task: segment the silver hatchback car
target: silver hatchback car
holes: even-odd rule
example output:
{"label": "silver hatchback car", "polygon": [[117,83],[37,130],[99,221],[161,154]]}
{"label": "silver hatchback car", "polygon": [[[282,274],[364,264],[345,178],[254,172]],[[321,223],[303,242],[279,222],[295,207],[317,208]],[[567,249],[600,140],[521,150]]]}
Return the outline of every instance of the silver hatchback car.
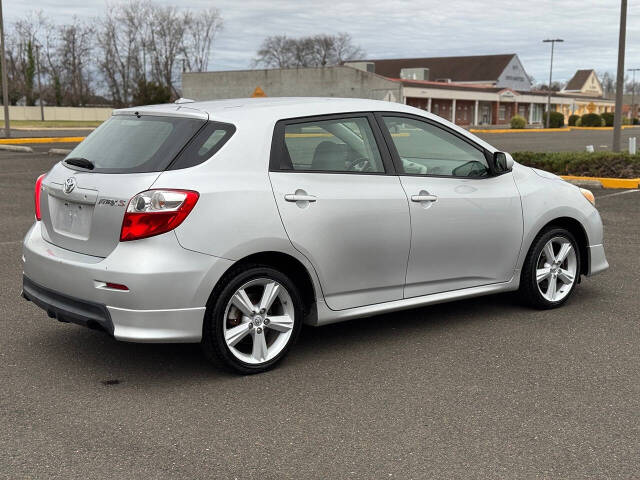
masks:
{"label": "silver hatchback car", "polygon": [[261,372],[275,365],[293,345],[303,322],[317,326],[365,316],[487,294],[519,290],[524,301],[540,309],[560,306],[568,299],[582,275],[590,276],[606,269],[602,225],[592,194],[545,172],[522,166],[469,132],[427,112],[395,103],[356,99],[278,98],[181,103],[118,110],[65,158],[37,180],[35,191],[35,222],[24,240],[23,296],[59,320],[101,329],[119,340],[138,342],[201,342],[206,356],[242,373]]}

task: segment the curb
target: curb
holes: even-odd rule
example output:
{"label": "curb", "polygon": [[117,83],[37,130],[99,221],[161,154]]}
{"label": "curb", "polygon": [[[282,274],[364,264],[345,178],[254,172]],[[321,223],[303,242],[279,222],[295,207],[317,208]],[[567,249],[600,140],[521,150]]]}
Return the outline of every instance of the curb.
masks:
{"label": "curb", "polygon": [[29,153],[33,153],[33,149],[30,147],[14,145],[4,145],[0,144],[0,150],[16,152]]}
{"label": "curb", "polygon": [[566,127],[564,128],[535,128],[513,129],[508,128],[500,129],[469,129],[469,132],[474,133],[537,133],[560,132],[570,132],[572,128]]}
{"label": "curb", "polygon": [[[606,131],[612,131],[614,127],[584,127],[570,126],[572,127],[568,127],[572,130],[587,130]],[[639,127],[638,125],[622,125],[620,129],[640,128]]]}
{"label": "curb", "polygon": [[16,127],[12,126],[10,130],[23,131],[73,131],[77,130],[80,131],[93,130],[97,128],[97,126],[77,127]]}
{"label": "curb", "polygon": [[[569,132],[575,130],[584,130],[607,131],[612,131],[614,127],[583,127],[567,126],[569,127],[555,128],[535,128],[513,129],[509,128],[497,129],[469,129],[468,131],[472,133],[535,133],[558,132]],[[624,125],[621,129],[640,128],[638,125]]]}
{"label": "curb", "polygon": [[34,137],[32,138],[20,138],[0,139],[0,145],[19,144],[42,143],[78,143],[83,141],[87,137]]}
{"label": "curb", "polygon": [[602,189],[604,188],[601,181],[591,179],[590,180],[582,179],[572,179],[563,177],[567,182],[580,187],[590,189]]}
{"label": "curb", "polygon": [[[611,178],[603,177],[594,177],[572,176],[569,175],[560,177],[575,185],[596,188],[623,189],[634,189],[639,187],[640,183],[640,178],[632,179]],[[600,184],[599,188],[596,184]]]}
{"label": "curb", "polygon": [[71,149],[59,149],[53,148],[48,150],[48,154],[51,155],[68,155],[71,151]]}

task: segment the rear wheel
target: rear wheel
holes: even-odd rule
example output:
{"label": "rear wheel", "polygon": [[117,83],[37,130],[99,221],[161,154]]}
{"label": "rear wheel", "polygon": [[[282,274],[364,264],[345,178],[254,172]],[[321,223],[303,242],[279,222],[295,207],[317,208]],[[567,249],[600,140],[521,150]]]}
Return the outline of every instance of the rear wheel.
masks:
{"label": "rear wheel", "polygon": [[221,280],[222,287],[213,293],[213,305],[209,308],[204,327],[202,345],[207,357],[243,374],[259,373],[271,368],[284,357],[298,336],[301,327],[302,313],[302,301],[297,289],[288,277],[277,270],[264,266],[246,266],[232,271]]}
{"label": "rear wheel", "polygon": [[524,263],[521,276],[520,293],[524,301],[535,308],[548,309],[560,306],[567,300],[574,290],[580,275],[580,256],[575,238],[569,231],[561,228],[554,228],[542,232],[536,237]]}

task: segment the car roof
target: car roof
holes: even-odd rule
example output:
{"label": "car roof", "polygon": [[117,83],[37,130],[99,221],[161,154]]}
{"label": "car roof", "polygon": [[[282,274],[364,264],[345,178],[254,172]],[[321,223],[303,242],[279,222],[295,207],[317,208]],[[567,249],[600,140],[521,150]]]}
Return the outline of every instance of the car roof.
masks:
{"label": "car roof", "polygon": [[267,98],[245,98],[205,101],[184,102],[178,103],[133,107],[116,110],[116,114],[137,112],[144,113],[182,112],[186,116],[192,111],[196,117],[198,112],[207,114],[211,120],[233,117],[251,112],[258,115],[271,117],[276,119],[296,117],[303,111],[305,116],[347,112],[370,111],[404,111],[411,112],[414,108],[398,103],[375,100],[354,98],[316,97],[271,97]]}
{"label": "car roof", "polygon": [[493,146],[459,126],[431,113],[401,103],[357,98],[315,97],[263,97],[261,98],[245,98],[205,101],[193,101],[183,100],[179,103],[144,106],[114,110],[114,114],[149,114],[185,116],[207,119],[214,121],[230,123],[239,126],[255,126],[257,122],[265,124],[273,124],[279,120],[294,118],[357,112],[369,112],[374,111],[410,113],[432,119],[470,138],[490,151],[497,150]]}

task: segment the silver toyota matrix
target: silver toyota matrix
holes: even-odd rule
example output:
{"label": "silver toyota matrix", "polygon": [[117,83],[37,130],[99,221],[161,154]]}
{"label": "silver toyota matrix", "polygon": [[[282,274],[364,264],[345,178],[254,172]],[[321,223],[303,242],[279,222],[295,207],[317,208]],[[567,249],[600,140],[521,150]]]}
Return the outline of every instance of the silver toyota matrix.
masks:
{"label": "silver toyota matrix", "polygon": [[35,187],[35,222],[25,237],[23,249],[23,296],[57,319],[103,330],[118,340],[137,342],[200,342],[207,357],[242,373],[257,373],[273,367],[290,350],[304,322],[314,326],[474,296],[517,290],[524,301],[535,308],[555,308],[567,301],[580,279],[608,269],[603,246],[603,227],[591,193],[546,172],[523,166],[467,131],[425,111],[395,103],[359,99],[313,98],[272,98],[180,103],[118,110],[59,163],[37,179]]}

